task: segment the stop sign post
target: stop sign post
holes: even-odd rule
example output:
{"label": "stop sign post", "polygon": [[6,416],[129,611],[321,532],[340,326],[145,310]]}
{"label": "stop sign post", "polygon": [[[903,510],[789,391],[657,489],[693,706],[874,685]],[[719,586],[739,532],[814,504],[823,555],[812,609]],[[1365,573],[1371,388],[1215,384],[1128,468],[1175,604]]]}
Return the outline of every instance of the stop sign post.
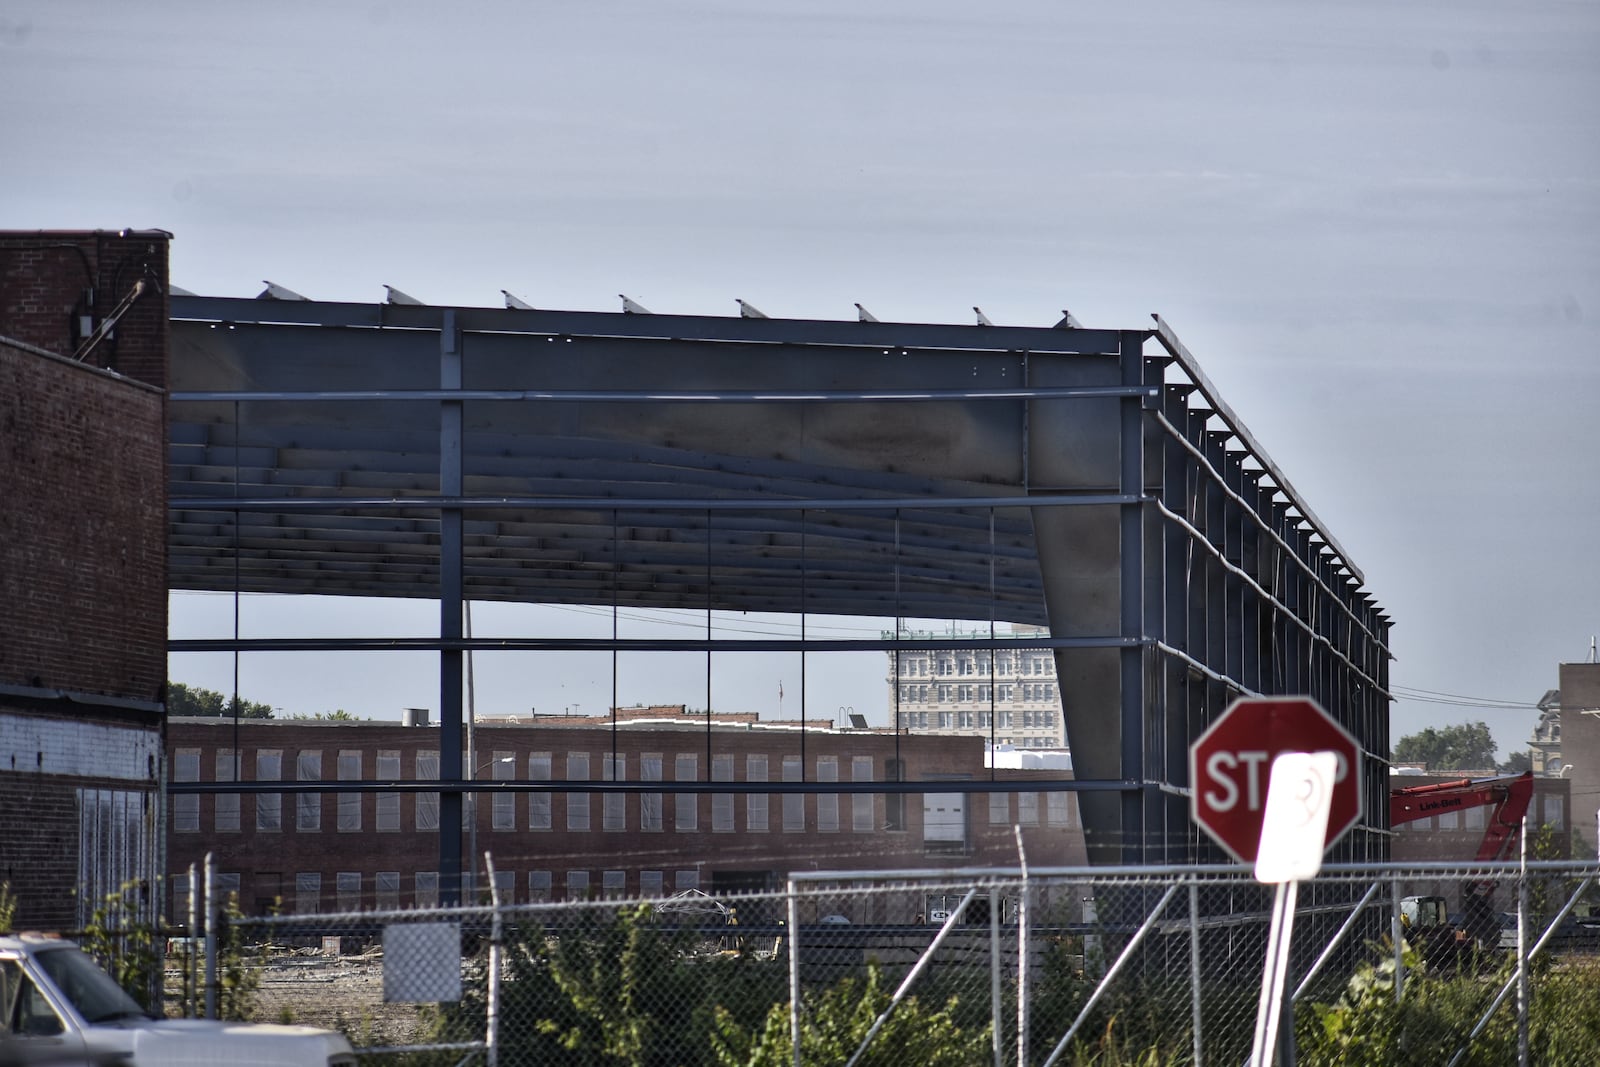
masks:
{"label": "stop sign post", "polygon": [[1338,762],[1323,850],[1342,838],[1361,818],[1363,793],[1360,778],[1360,747],[1356,740],[1310,697],[1269,697],[1237,699],[1191,746],[1189,756],[1192,819],[1240,863],[1253,864],[1257,857],[1270,772],[1275,756],[1285,752],[1333,751]]}

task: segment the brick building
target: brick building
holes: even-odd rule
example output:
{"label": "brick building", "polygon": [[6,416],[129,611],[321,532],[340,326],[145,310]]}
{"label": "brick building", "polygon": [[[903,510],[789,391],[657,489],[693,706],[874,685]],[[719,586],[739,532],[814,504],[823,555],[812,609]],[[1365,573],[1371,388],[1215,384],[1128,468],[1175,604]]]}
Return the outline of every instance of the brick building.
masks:
{"label": "brick building", "polygon": [[166,663],[166,492],[164,394],[169,329],[165,294],[168,234],[124,231],[0,233],[0,603],[0,842],[0,876],[19,898],[18,924],[63,929],[81,923],[97,897],[133,880],[150,885],[160,868],[160,727]]}
{"label": "brick building", "polygon": [[1600,757],[1600,662],[1559,663],[1558,721],[1561,743],[1562,776],[1570,781],[1572,811],[1576,828],[1582,836],[1583,854],[1592,857],[1600,840]]}
{"label": "brick building", "polygon": [[[1474,859],[1485,835],[1490,807],[1481,806],[1457,811],[1447,811],[1396,826],[1391,858],[1398,863],[1427,862],[1466,862]],[[1573,831],[1569,781],[1561,778],[1535,776],[1533,794],[1526,815],[1531,842],[1547,827],[1554,855],[1537,858],[1565,858],[1571,855]],[[1391,775],[1392,789],[1472,778],[1495,777],[1497,772],[1489,769],[1440,772],[1421,775]],[[1516,859],[1518,849],[1513,842],[1503,859]]]}
{"label": "brick building", "polygon": [[[971,793],[673,792],[677,783],[980,782],[990,777],[980,739],[894,735],[888,731],[797,728],[744,716],[720,716],[708,732],[703,715],[678,708],[629,709],[612,731],[609,717],[478,724],[474,743],[477,778],[505,782],[582,782],[587,790],[480,792],[465,809],[477,853],[492,852],[503,897],[518,902],[629,894],[655,895],[693,888],[716,894],[770,888],[795,869],[893,869],[1017,863],[1013,825],[1021,824],[1030,864],[1086,863],[1076,797],[1065,791]],[[438,900],[439,806],[437,793],[383,791],[174,795],[167,840],[177,910],[183,908],[188,866],[213,851],[224,888],[238,891],[244,908],[258,912],[280,899],[287,910],[302,912],[428,904]],[[172,719],[167,744],[175,781],[305,781],[383,782],[440,777],[438,729],[380,723],[250,720]],[[1061,770],[999,770],[992,773],[1005,782],[1062,778]],[[601,783],[632,782],[631,792],[607,793]],[[660,793],[641,785],[660,781]]]}

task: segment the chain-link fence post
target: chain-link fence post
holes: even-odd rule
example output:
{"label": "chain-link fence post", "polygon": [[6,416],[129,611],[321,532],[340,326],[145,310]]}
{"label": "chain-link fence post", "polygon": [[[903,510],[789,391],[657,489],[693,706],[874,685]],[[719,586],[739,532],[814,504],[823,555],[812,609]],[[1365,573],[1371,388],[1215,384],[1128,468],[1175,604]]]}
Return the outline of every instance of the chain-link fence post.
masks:
{"label": "chain-link fence post", "polygon": [[208,851],[204,858],[204,937],[205,971],[204,1018],[217,1019],[217,946],[216,942],[217,904],[215,897],[215,864],[214,853]]}
{"label": "chain-link fence post", "polygon": [[1396,1005],[1401,1004],[1405,979],[1405,969],[1403,951],[1405,940],[1405,932],[1401,923],[1402,882],[1398,877],[1391,881],[1391,934],[1394,968],[1393,992]]}
{"label": "chain-link fence post", "polygon": [[489,885],[491,904],[491,927],[486,984],[486,1008],[485,1055],[486,1067],[498,1067],[499,1044],[498,1040],[502,942],[503,936],[500,889],[491,854],[486,851],[483,858]]}
{"label": "chain-link fence post", "polygon": [[1519,1067],[1529,1067],[1529,1004],[1530,996],[1528,963],[1523,951],[1525,937],[1524,933],[1529,916],[1529,900],[1527,820],[1525,816],[1520,823],[1520,868],[1517,875],[1518,918],[1518,949],[1519,955],[1516,1009],[1517,1025],[1518,1059]]}
{"label": "chain-link fence post", "polygon": [[797,882],[791,877],[787,882],[786,922],[790,996],[789,1008],[792,1045],[793,1067],[801,1067],[801,1013],[800,959]]}
{"label": "chain-link fence post", "polygon": [[[1021,881],[1018,908],[1017,1019],[1017,1065],[1024,1067],[1029,1063],[1029,1007],[1031,999],[1029,963],[1031,938],[1030,933],[1030,883],[1026,854],[1020,825],[1014,825],[1013,829],[1017,844]],[[998,1030],[998,1015],[995,1024]]]}
{"label": "chain-link fence post", "polygon": [[1000,887],[992,884],[989,888],[989,1017],[992,1021],[989,1026],[989,1054],[993,1059],[995,1067],[1002,1067],[1000,1060],[1000,921],[1004,898],[1000,894]]}
{"label": "chain-link fence post", "polygon": [[1192,1039],[1194,1067],[1203,1067],[1202,987],[1199,898],[1199,888],[1197,880],[1191,878],[1189,882],[1189,915],[1190,969],[1192,1012]]}
{"label": "chain-link fence post", "polygon": [[188,908],[187,950],[184,957],[185,989],[184,1018],[198,1018],[200,999],[198,992],[201,966],[199,948],[200,914],[201,896],[198,890],[198,865],[191,863],[189,867],[187,888]]}

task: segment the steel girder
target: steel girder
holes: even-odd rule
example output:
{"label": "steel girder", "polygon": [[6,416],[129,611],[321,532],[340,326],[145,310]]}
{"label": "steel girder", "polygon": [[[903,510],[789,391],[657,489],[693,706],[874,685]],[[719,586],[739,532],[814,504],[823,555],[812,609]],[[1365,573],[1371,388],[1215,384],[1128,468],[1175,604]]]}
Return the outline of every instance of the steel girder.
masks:
{"label": "steel girder", "polygon": [[[1369,754],[1370,812],[1382,811],[1377,763],[1387,751],[1387,618],[1364,590],[1360,571],[1259,446],[1167,326],[1123,331],[613,314],[173,297],[171,388],[171,582],[175,588],[438,598],[442,736],[459,736],[463,599],[998,621],[1050,627],[1077,778],[1141,784],[1082,796],[1091,856],[1098,860],[1168,860],[1211,855],[1186,818],[1187,744],[1239,693],[1312,694],[1360,739]],[[1350,859],[1376,857],[1382,835],[1363,830],[1345,850]]]}

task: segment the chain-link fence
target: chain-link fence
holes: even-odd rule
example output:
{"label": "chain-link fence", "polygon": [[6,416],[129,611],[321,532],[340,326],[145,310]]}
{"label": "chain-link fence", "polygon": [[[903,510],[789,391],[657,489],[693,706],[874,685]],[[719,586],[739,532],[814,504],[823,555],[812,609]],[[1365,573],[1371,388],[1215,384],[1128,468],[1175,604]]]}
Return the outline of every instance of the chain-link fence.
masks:
{"label": "chain-link fence", "polygon": [[[1187,868],[1000,870],[797,875],[782,893],[714,898],[694,891],[671,897],[237,920],[221,934],[214,971],[252,1018],[337,1026],[376,1063],[742,1065],[1245,1064],[1251,1055],[1273,897],[1241,869]],[[1299,888],[1278,1056],[1302,1064],[1594,1064],[1600,1057],[1600,923],[1586,905],[1597,865],[1545,862],[1517,865],[1334,867]]]}

